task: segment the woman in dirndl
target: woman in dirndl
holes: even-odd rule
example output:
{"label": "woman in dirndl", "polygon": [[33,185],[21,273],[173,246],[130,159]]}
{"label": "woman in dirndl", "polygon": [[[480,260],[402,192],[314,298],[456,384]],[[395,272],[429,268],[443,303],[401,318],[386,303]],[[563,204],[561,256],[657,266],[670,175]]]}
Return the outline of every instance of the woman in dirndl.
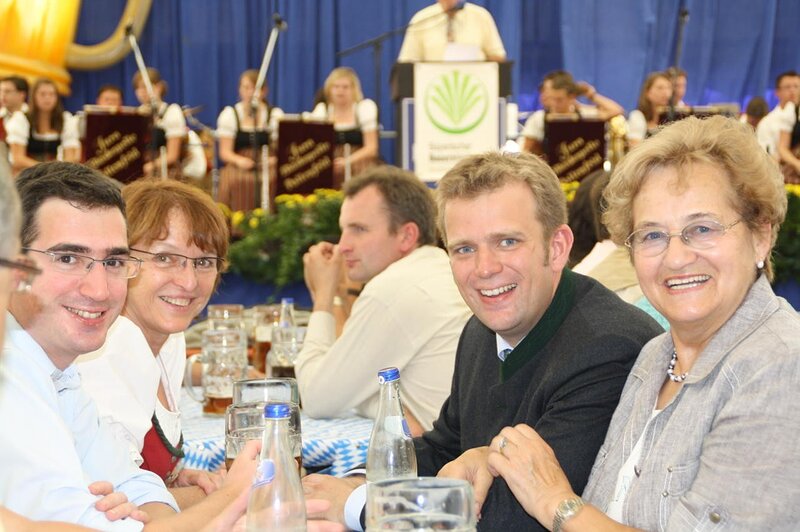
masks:
{"label": "woman in dirndl", "polygon": [[[256,86],[258,71],[251,69],[243,72],[240,77],[239,84],[240,101],[233,106],[226,106],[219,115],[217,123],[220,159],[225,165],[221,170],[217,201],[229,206],[232,211],[249,211],[261,205],[261,178],[263,169],[261,162],[262,146],[268,146],[276,137],[277,123],[284,112],[279,108],[270,106],[266,99],[267,87],[265,83],[258,100],[258,106],[254,114],[251,103]],[[270,156],[270,168],[274,167],[275,158]]]}

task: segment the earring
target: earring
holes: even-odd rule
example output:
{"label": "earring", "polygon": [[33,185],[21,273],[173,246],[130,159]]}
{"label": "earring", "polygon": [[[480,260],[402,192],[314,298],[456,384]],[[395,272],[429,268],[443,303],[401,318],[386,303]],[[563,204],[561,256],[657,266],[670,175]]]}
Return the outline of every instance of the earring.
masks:
{"label": "earring", "polygon": [[758,270],[762,270],[764,268],[765,264],[764,260],[759,260],[757,263],[757,268]]}

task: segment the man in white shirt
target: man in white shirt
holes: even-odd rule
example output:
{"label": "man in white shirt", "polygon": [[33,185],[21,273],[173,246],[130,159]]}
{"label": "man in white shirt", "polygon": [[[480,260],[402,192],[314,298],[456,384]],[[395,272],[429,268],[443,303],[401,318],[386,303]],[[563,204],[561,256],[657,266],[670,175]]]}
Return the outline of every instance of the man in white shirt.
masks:
{"label": "man in white shirt", "polygon": [[[450,390],[455,352],[460,333],[470,314],[454,283],[445,251],[436,247],[435,206],[430,190],[414,175],[391,166],[379,166],[346,183],[340,218],[342,235],[338,245],[322,242],[312,247],[304,258],[306,280],[314,305],[303,347],[295,366],[304,411],[313,417],[341,416],[354,407],[362,416],[375,417],[379,403],[377,374],[380,369],[390,366],[400,368],[401,396],[412,433],[417,435],[430,428]],[[348,297],[339,287],[344,268],[351,281],[367,283],[349,313],[344,304]],[[337,339],[337,319],[344,327]]]}
{"label": "man in white shirt", "polygon": [[441,61],[450,59],[504,61],[507,55],[492,15],[485,8],[459,0],[437,0],[437,3],[419,11],[411,18],[398,58],[398,62]]}
{"label": "man in white shirt", "polygon": [[795,106],[800,96],[800,76],[794,71],[787,71],[777,75],[775,86],[775,94],[778,99],[778,103],[775,108],[766,115],[758,124],[756,131],[757,138],[760,145],[777,160],[779,156],[778,145],[781,131],[791,131],[795,118]]}
{"label": "man in white shirt", "polygon": [[[13,293],[5,317],[7,335],[4,341],[0,399],[0,425],[8,432],[0,441],[0,504],[12,511],[33,519],[54,519],[106,530],[199,530],[216,516],[232,519],[244,511],[242,494],[247,491],[254,470],[257,445],[250,448],[247,457],[232,468],[222,488],[185,513],[176,516],[177,506],[158,475],[139,469],[128,455],[125,445],[99,417],[96,406],[80,386],[80,377],[73,362],[78,355],[100,348],[110,325],[118,315],[127,293],[127,280],[138,272],[139,264],[129,257],[123,201],[115,183],[87,167],[69,163],[54,162],[41,164],[23,172],[17,179],[24,214],[21,238],[24,253],[42,273],[31,284],[29,291]],[[137,514],[140,520],[154,519],[148,524],[132,519],[112,520],[96,507],[97,497],[87,487],[88,483],[105,480],[146,514]]]}

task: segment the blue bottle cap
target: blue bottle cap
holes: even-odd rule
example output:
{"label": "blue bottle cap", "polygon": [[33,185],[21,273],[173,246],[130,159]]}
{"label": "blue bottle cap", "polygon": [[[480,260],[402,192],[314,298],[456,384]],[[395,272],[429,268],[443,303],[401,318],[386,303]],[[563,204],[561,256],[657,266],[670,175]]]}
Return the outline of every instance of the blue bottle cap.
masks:
{"label": "blue bottle cap", "polygon": [[387,382],[397,381],[400,377],[400,371],[395,367],[390,367],[382,369],[378,372],[378,380],[380,384]]}
{"label": "blue bottle cap", "polygon": [[290,417],[291,409],[289,404],[285,403],[269,403],[265,405],[264,412],[264,419],[281,419]]}
{"label": "blue bottle cap", "polygon": [[285,297],[281,299],[281,304],[289,304],[293,305],[294,303],[294,299],[291,297]]}

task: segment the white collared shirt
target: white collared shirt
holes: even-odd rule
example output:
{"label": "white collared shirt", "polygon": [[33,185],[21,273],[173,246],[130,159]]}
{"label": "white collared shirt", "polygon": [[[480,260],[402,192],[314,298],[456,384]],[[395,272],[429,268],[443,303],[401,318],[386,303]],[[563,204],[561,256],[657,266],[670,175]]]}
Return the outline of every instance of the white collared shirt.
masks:
{"label": "white collared shirt", "polygon": [[129,456],[125,443],[117,438],[109,426],[100,420],[95,404],[80,386],[80,377],[74,364],[62,371],[58,370],[38,344],[16,321],[10,313],[6,313],[6,335],[0,372],[0,425],[3,429],[3,436],[0,440],[0,505],[31,519],[64,521],[104,530],[142,530],[142,522],[128,519],[111,522],[93,506],[100,497],[89,493],[88,484],[102,480],[113,483],[115,491],[124,493],[131,502],[138,505],[154,502],[168,504],[177,511],[177,504],[159,477],[151,472],[139,469]]}

